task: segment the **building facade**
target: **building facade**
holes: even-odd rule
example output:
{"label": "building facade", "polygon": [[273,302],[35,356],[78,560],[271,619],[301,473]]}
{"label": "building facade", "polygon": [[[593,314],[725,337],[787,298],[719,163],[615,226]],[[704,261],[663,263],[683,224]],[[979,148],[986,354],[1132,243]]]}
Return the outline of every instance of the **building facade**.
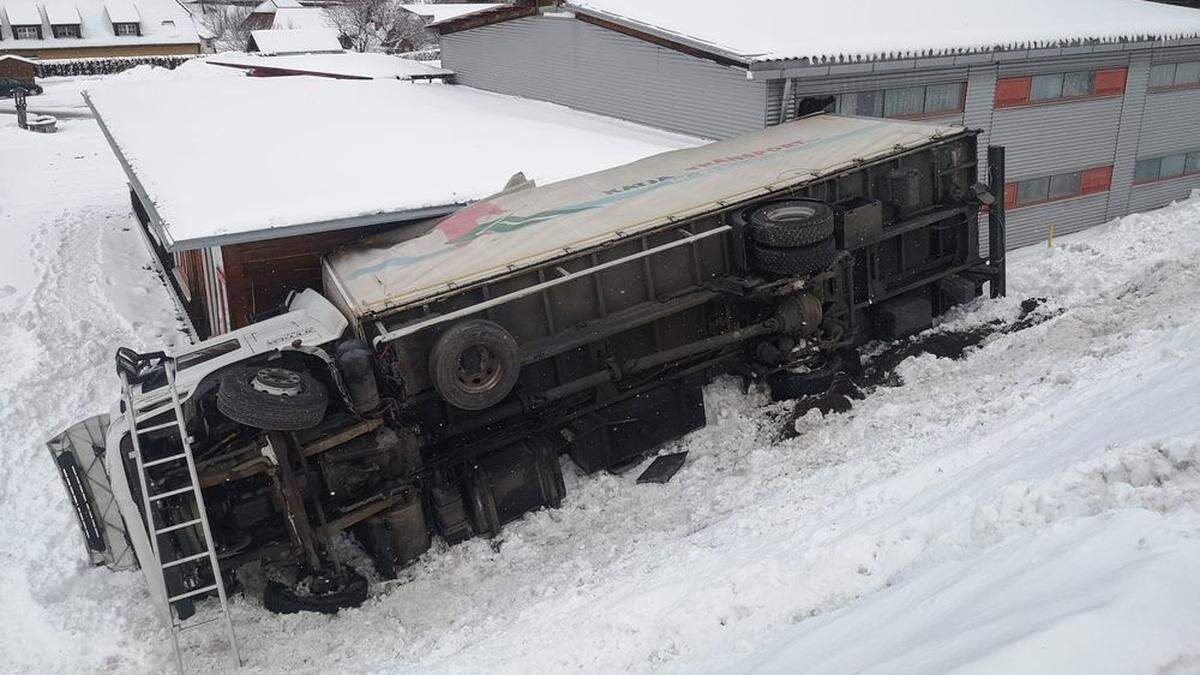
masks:
{"label": "building facade", "polygon": [[105,57],[179,55],[200,53],[201,41],[190,14],[175,0],[0,0],[0,54],[10,54],[39,59],[63,59]]}
{"label": "building facade", "polygon": [[[1175,36],[1170,39],[1066,40],[1062,45],[981,50],[949,50],[943,54],[896,58],[865,58],[839,62],[807,58],[756,60],[737,56],[658,25],[642,25],[626,16],[619,21],[587,7],[567,7],[568,11],[549,11],[491,23],[442,26],[442,64],[455,71],[459,82],[475,87],[543,100],[717,140],[772,125],[820,110],[942,123],[953,122],[982,130],[979,160],[983,174],[988,143],[1007,147],[1008,244],[1014,248],[1046,238],[1050,232],[1067,233],[1186,197],[1200,182],[1200,38]],[[1178,8],[1147,5],[1173,12],[1192,12]]]}

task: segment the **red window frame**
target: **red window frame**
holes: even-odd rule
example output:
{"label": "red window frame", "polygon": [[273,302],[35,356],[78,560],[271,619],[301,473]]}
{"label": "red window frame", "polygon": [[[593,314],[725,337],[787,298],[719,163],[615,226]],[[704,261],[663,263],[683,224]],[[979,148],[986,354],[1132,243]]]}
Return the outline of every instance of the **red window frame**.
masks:
{"label": "red window frame", "polygon": [[[1112,166],[1099,166],[1080,171],[1080,190],[1078,194],[1045,199],[1039,201],[1020,204],[1017,203],[1018,186],[1019,180],[1006,183],[1004,189],[1004,202],[1006,210],[1011,210],[1036,206],[1107,192],[1111,190]],[[1025,180],[1043,177],[1035,176]],[[1072,172],[1065,171],[1060,173],[1064,174]]]}
{"label": "red window frame", "polygon": [[1077,96],[1031,101],[1032,76],[1010,77],[997,79],[995,88],[994,107],[1005,108],[1051,104],[1122,95],[1124,94],[1127,80],[1127,69],[1123,67],[1093,70],[1095,74],[1092,93],[1085,96]]}

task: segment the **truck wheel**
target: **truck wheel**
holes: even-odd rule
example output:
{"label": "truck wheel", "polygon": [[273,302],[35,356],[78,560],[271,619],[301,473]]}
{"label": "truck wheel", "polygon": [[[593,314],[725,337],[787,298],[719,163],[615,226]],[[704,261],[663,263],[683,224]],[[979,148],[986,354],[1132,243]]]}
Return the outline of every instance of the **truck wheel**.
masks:
{"label": "truck wheel", "polygon": [[834,235],[834,213],[830,207],[820,202],[805,200],[783,200],[751,208],[746,218],[749,224],[750,239],[761,245],[783,248],[814,245]]}
{"label": "truck wheel", "polygon": [[519,349],[514,337],[501,326],[488,320],[474,319],[454,325],[439,337],[431,351],[429,365],[430,376],[436,390],[450,404],[463,410],[481,410],[491,407],[505,398],[515,385],[519,375],[520,361]]}
{"label": "truck wheel", "polygon": [[366,580],[360,575],[346,569],[341,578],[325,579],[314,577],[308,577],[294,587],[289,587],[279,582],[269,582],[264,590],[263,604],[266,609],[275,613],[286,614],[307,611],[329,614],[335,614],[342,608],[358,607],[366,600],[368,588]]}
{"label": "truck wheel", "polygon": [[767,380],[773,400],[778,401],[790,400],[806,396],[823,394],[830,388],[836,375],[843,370],[843,361],[841,355],[833,354],[827,356],[824,362],[816,368],[801,372],[795,372],[785,369],[769,374]]}
{"label": "truck wheel", "polygon": [[309,374],[281,368],[262,366],[242,366],[232,368],[221,376],[217,397],[217,404],[219,411],[232,420],[251,427],[268,430],[285,431],[308,429],[319,424],[327,408],[328,397],[324,386]]}
{"label": "truck wheel", "polygon": [[835,260],[838,254],[835,241],[831,238],[811,246],[784,248],[762,245],[757,243],[751,244],[757,267],[761,271],[784,276],[798,276],[822,271],[828,268]]}

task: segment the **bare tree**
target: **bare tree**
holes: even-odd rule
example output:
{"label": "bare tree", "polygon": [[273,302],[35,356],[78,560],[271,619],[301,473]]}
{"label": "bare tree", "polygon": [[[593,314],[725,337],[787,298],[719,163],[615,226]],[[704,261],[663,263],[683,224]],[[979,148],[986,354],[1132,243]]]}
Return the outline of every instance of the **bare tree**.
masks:
{"label": "bare tree", "polygon": [[432,41],[422,21],[417,15],[403,9],[393,0],[345,0],[344,4],[328,7],[326,11],[331,22],[338,32],[347,49],[360,52],[396,52],[422,48]]}
{"label": "bare tree", "polygon": [[253,9],[249,6],[225,5],[203,5],[201,22],[212,34],[213,47],[217,51],[241,51],[246,49],[250,35],[250,27],[246,22]]}

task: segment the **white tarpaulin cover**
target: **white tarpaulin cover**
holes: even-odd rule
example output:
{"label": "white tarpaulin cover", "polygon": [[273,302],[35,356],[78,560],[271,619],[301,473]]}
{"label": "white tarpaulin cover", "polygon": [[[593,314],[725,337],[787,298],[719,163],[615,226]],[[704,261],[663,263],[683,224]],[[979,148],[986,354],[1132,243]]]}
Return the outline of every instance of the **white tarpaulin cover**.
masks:
{"label": "white tarpaulin cover", "polygon": [[960,127],[830,115],[819,115],[712,144],[655,155],[625,165],[528,190],[499,195],[471,205],[444,219],[429,234],[387,247],[349,249],[330,256],[326,268],[347,309],[360,317],[419,301],[463,285],[493,277],[707,211],[772,191],[804,183],[816,176],[847,168],[862,160],[872,160],[962,131]]}

